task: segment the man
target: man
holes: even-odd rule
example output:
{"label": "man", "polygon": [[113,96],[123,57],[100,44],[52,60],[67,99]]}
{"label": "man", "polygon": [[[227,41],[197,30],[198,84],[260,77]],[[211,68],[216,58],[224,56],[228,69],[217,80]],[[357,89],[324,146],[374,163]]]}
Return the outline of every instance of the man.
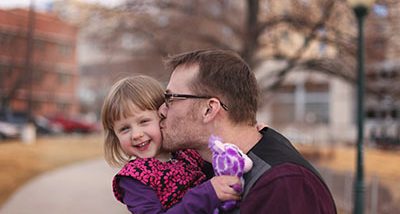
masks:
{"label": "man", "polygon": [[[165,63],[172,73],[165,94],[165,103],[160,107],[159,112],[162,118],[161,125],[164,140],[163,148],[173,151],[178,149],[189,148],[196,149],[206,161],[211,162],[212,156],[208,148],[208,140],[211,135],[219,136],[225,141],[236,145],[245,153],[249,155],[254,164],[252,170],[245,175],[245,191],[240,204],[240,213],[336,213],[334,201],[326,185],[318,173],[282,135],[270,128],[265,128],[259,132],[256,127],[256,116],[259,92],[256,80],[248,65],[235,52],[219,50],[199,50],[170,57]],[[238,209],[232,213],[239,213]]]}

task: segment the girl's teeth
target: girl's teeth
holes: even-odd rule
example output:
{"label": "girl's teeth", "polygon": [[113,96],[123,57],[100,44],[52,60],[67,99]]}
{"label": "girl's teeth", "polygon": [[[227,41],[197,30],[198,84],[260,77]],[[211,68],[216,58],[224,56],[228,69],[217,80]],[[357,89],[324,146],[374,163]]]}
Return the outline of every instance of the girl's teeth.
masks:
{"label": "girl's teeth", "polygon": [[148,142],[146,142],[139,144],[138,147],[142,147],[148,144]]}

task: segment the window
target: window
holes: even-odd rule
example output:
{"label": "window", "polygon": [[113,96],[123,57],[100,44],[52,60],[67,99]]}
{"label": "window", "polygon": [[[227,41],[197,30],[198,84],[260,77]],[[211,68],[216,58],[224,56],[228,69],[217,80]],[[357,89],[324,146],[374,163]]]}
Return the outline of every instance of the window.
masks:
{"label": "window", "polygon": [[302,0],[300,1],[303,6],[309,6],[310,3],[309,0]]}
{"label": "window", "polygon": [[59,53],[64,56],[70,56],[72,52],[72,47],[69,45],[59,45]]}
{"label": "window", "polygon": [[0,45],[3,46],[10,45],[12,43],[13,37],[14,36],[10,35],[4,33],[0,33]]}
{"label": "window", "polygon": [[326,43],[326,29],[323,27],[322,27],[318,29],[318,34],[321,39],[320,43],[319,44],[319,51],[320,55],[324,55],[326,51],[327,44]]}
{"label": "window", "polygon": [[320,55],[324,55],[326,52],[327,46],[325,42],[321,41],[319,44],[319,53]]}
{"label": "window", "polygon": [[8,81],[7,80],[9,76],[8,74],[10,73],[10,67],[11,65],[0,64],[0,84],[4,84],[3,80],[4,81]]}
{"label": "window", "polygon": [[32,108],[35,110],[40,110],[42,106],[40,101],[33,101],[32,104]]}
{"label": "window", "polygon": [[394,120],[399,119],[400,115],[400,106],[398,106],[393,103],[388,103],[390,104],[386,104],[387,106],[382,105],[378,105],[372,106],[373,105],[367,106],[365,115],[367,119],[372,120],[386,119],[390,119]]}
{"label": "window", "polygon": [[43,41],[39,40],[35,40],[34,43],[34,49],[41,52],[44,52],[46,48],[46,43]]}
{"label": "window", "polygon": [[34,83],[40,83],[42,80],[44,76],[44,74],[43,70],[39,69],[34,69],[33,72],[33,79]]}
{"label": "window", "polygon": [[276,124],[282,124],[296,122],[304,122],[308,124],[327,124],[330,122],[329,113],[329,87],[328,83],[308,83],[301,83],[297,85],[286,85],[277,94],[277,98],[273,105],[273,122]]}
{"label": "window", "polygon": [[275,124],[284,124],[293,122],[295,117],[295,106],[293,101],[291,102],[274,102],[273,106],[272,104],[273,117],[272,119]]}
{"label": "window", "polygon": [[288,31],[284,30],[286,31],[284,31],[281,33],[281,37],[284,42],[290,42],[289,38],[289,34]]}
{"label": "window", "polygon": [[64,112],[68,110],[69,108],[69,104],[65,102],[60,102],[58,103],[57,104],[57,108],[59,112]]}
{"label": "window", "polygon": [[329,122],[329,103],[327,102],[323,102],[319,101],[317,102],[313,101],[309,101],[305,103],[305,108],[304,121],[311,124],[319,123],[328,124]]}
{"label": "window", "polygon": [[0,76],[2,72],[3,73],[7,72],[7,66],[2,64],[0,64]]}
{"label": "window", "polygon": [[59,73],[58,76],[58,82],[62,84],[68,84],[70,82],[71,78],[72,77],[68,74],[64,73]]}

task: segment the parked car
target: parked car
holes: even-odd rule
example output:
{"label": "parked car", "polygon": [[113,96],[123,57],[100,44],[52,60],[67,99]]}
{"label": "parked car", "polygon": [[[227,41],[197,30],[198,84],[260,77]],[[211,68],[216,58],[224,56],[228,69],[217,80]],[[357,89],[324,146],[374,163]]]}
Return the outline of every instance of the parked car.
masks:
{"label": "parked car", "polygon": [[79,133],[89,133],[98,131],[99,129],[98,125],[95,123],[91,123],[75,118],[67,118],[63,116],[52,116],[54,117],[49,117],[49,122],[54,125],[61,127],[62,131],[66,133],[74,133],[72,132]]}
{"label": "parked car", "polygon": [[53,123],[47,118],[43,116],[35,116],[34,119],[34,123],[36,127],[37,133],[40,134],[48,135],[53,134],[58,134],[63,132],[63,127],[59,124]]}
{"label": "parked car", "polygon": [[[49,121],[46,117],[38,115],[37,115],[32,118],[32,122],[33,122],[36,128],[36,133],[39,135],[43,135],[56,134],[62,132],[61,127],[51,123]],[[0,121],[6,122],[13,125],[20,129],[24,125],[29,122],[29,117],[27,113],[25,112],[1,112],[0,115]]]}
{"label": "parked car", "polygon": [[8,139],[15,138],[19,137],[20,133],[17,125],[3,121],[0,121],[0,139]]}

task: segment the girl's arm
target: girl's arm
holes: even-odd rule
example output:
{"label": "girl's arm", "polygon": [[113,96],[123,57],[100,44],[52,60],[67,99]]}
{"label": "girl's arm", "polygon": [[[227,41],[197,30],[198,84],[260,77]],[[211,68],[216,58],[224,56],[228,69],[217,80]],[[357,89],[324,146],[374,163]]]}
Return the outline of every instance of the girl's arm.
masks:
{"label": "girl's arm", "polygon": [[121,177],[119,181],[119,185],[123,194],[122,199],[123,203],[127,205],[128,210],[132,213],[138,214],[143,213],[152,213],[150,212],[158,213],[162,213],[162,206],[155,192],[151,187],[147,186],[136,180],[132,178],[126,177]]}
{"label": "girl's arm", "polygon": [[[162,206],[154,190],[150,187],[145,185],[134,179],[126,177],[121,177],[119,184],[124,191],[123,202],[127,205],[129,212],[136,214],[146,213],[165,214],[203,213],[213,213],[214,209],[218,207],[221,203],[221,202],[216,193],[210,180],[189,190],[182,199],[182,201],[165,211]],[[224,198],[231,199],[230,190],[224,191],[229,193],[229,194],[224,193],[219,187],[219,197]],[[221,178],[217,186],[224,186],[221,182]],[[221,192],[226,195],[221,196]]]}

